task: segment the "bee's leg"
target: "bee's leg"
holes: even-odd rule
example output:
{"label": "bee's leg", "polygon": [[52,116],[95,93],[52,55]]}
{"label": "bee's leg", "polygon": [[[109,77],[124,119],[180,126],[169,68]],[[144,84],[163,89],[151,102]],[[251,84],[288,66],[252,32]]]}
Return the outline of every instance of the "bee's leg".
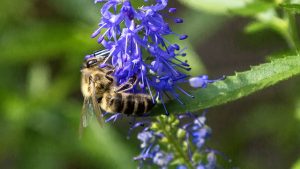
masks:
{"label": "bee's leg", "polygon": [[113,71],[111,72],[115,71],[115,67],[109,64],[108,63],[107,68],[110,68],[106,70],[111,71]]}
{"label": "bee's leg", "polygon": [[109,64],[107,64],[104,69],[106,70],[106,74],[112,75],[111,74],[115,71],[115,67]]}
{"label": "bee's leg", "polygon": [[106,74],[108,75],[111,75],[114,71],[115,70],[109,70],[109,72],[108,70]]}
{"label": "bee's leg", "polygon": [[138,77],[134,76],[130,78],[129,79],[129,80],[121,85],[115,89],[115,92],[125,92],[131,90],[133,87],[137,82],[137,78]]}
{"label": "bee's leg", "polygon": [[110,82],[111,81],[112,84],[114,80],[114,78],[113,77],[107,74],[105,76],[106,80],[107,78]]}
{"label": "bee's leg", "polygon": [[106,69],[105,77],[112,82],[114,81],[114,79],[111,75],[115,70],[115,68],[111,65],[107,67],[110,69]]}

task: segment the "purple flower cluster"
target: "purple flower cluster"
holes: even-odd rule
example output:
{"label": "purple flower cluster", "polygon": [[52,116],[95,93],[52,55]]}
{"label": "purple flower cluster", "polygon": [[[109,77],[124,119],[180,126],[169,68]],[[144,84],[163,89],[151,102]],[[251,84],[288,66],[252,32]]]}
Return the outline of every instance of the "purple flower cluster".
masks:
{"label": "purple flower cluster", "polygon": [[[139,156],[134,159],[139,161],[141,166],[148,164],[149,165],[156,165],[162,169],[167,168],[171,166],[175,166],[179,169],[186,169],[191,167],[199,169],[213,169],[217,168],[216,157],[216,151],[209,149],[204,144],[211,135],[211,130],[205,123],[206,119],[204,116],[196,117],[192,114],[185,114],[177,117],[172,123],[168,123],[173,120],[168,119],[164,122],[161,121],[157,122],[153,122],[150,127],[146,127],[143,131],[138,134],[137,138],[141,141],[141,146],[140,144],[142,150]],[[174,149],[169,147],[175,147],[180,145],[181,152],[176,152],[176,148]],[[178,161],[186,161],[187,159],[190,164],[190,167],[185,163],[178,163]],[[170,128],[167,135],[163,128]],[[161,125],[166,122],[169,124]],[[176,138],[176,140],[171,140],[172,138]],[[175,116],[172,116],[168,118],[171,118]]]}
{"label": "purple flower cluster", "polygon": [[[188,36],[174,33],[164,19],[163,15],[169,15],[176,12],[176,8],[169,8],[168,13],[162,14],[168,3],[168,0],[156,0],[155,4],[151,4],[145,0],[145,4],[149,4],[141,7],[137,9],[132,6],[130,0],[95,0],[95,3],[102,2],[101,17],[98,29],[92,34],[92,38],[98,37],[98,42],[104,46],[105,50],[100,51],[101,55],[105,55],[106,61],[100,66],[105,67],[107,62],[115,67],[114,77],[116,78],[119,85],[123,84],[129,79],[135,76],[137,82],[131,92],[143,93],[147,93],[151,94],[154,103],[157,98],[164,104],[163,96],[166,92],[172,95],[176,99],[181,102],[176,91],[177,90],[187,94],[178,84],[185,81],[183,80],[188,76],[180,70],[191,70],[186,61],[182,61],[178,58],[186,55],[179,45],[168,41],[166,35],[177,35],[179,40],[185,40]],[[173,17],[174,23],[183,23],[183,19]],[[86,58],[91,57],[89,54]]]}

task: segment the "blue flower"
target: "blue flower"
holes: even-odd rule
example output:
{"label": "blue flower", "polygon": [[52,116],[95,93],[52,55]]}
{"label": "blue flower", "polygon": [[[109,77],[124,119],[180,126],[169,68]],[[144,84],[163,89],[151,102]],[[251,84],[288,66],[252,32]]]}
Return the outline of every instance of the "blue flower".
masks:
{"label": "blue flower", "polygon": [[178,169],[189,169],[184,165],[179,165],[175,168]]}
{"label": "blue flower", "polygon": [[199,163],[196,167],[196,169],[206,169],[204,165],[200,163],[200,165]]}
{"label": "blue flower", "polygon": [[171,153],[166,153],[162,151],[157,151],[154,156],[153,159],[153,163],[161,167],[162,168],[167,168],[167,167],[173,158],[173,154]]}
{"label": "blue flower", "polygon": [[[140,167],[142,167],[144,163],[142,162],[148,162],[148,164],[152,164],[156,165],[162,169],[167,169],[169,165],[173,158],[173,154],[171,153],[166,153],[165,151],[161,150],[159,145],[154,145],[153,143],[147,146],[147,144],[148,143],[144,142],[141,145],[141,147],[143,147],[142,153],[138,156],[133,159],[135,160],[139,160],[140,162]],[[142,140],[144,141],[146,140]]]}
{"label": "blue flower", "polygon": [[[95,0],[95,3],[104,3],[100,11],[102,17],[99,23],[99,27],[92,35],[93,38],[98,37],[98,43],[102,44],[105,50],[101,51],[106,58],[101,67],[105,67],[108,62],[115,67],[114,76],[117,80],[118,86],[124,83],[134,76],[138,80],[131,92],[142,93],[147,93],[151,95],[154,103],[158,98],[164,106],[164,94],[168,93],[181,103],[178,92],[179,91],[190,96],[186,91],[179,87],[180,83],[186,82],[187,75],[182,72],[190,69],[189,64],[185,61],[178,59],[179,56],[185,56],[185,48],[181,49],[179,45],[168,41],[164,36],[173,35],[177,36],[179,40],[185,40],[188,36],[184,34],[178,34],[173,32],[161,13],[168,6],[168,0],[156,0],[156,4],[141,7],[136,9],[131,5],[130,0]],[[183,19],[177,17],[173,19],[175,23],[183,23]],[[169,8],[169,13],[175,13],[177,8]]]}
{"label": "blue flower", "polygon": [[137,137],[142,143],[141,144],[141,148],[146,148],[149,144],[150,146],[150,143],[154,142],[154,137],[152,132],[148,131],[144,131],[144,132],[139,133]]}
{"label": "blue flower", "polygon": [[[151,140],[156,137],[154,137],[152,138],[144,138],[142,139],[142,143],[141,145],[142,149],[142,153],[138,156],[133,159],[135,160],[139,160],[140,162],[140,167],[142,167],[144,163],[142,162],[146,162],[151,165],[156,165],[162,169],[167,169],[170,163],[173,159],[173,154],[171,153],[166,153],[165,151],[161,150],[160,146],[157,144],[151,143],[150,145],[146,144],[148,143],[146,140],[149,139],[148,141]],[[140,136],[139,134],[138,138]],[[147,135],[146,137],[148,137]]]}
{"label": "blue flower", "polygon": [[[177,116],[177,118],[171,115],[170,117],[165,119],[161,118],[156,122],[151,122],[150,127],[146,127],[142,132],[138,134],[138,138],[141,142],[141,146],[140,146],[142,150],[139,156],[135,157],[134,159],[140,161],[140,166],[147,165],[155,165],[162,169],[172,166],[176,167],[178,169],[185,169],[193,167],[199,169],[215,169],[217,166],[217,161],[215,153],[216,151],[208,148],[204,145],[209,137],[210,137],[211,133],[211,129],[205,124],[206,119],[204,115],[197,117],[194,114],[189,113]],[[179,165],[178,162],[186,161],[188,159],[190,164],[184,163]],[[178,150],[178,145],[180,145],[182,150]],[[168,134],[164,133],[168,131]],[[175,138],[175,140],[170,140]],[[176,148],[172,147],[175,146]]]}
{"label": "blue flower", "polygon": [[207,126],[205,124],[205,117],[201,116],[203,117],[196,118],[194,121],[194,123],[191,129],[191,134],[193,143],[195,144],[197,148],[201,149],[205,143],[205,142],[211,135],[211,129]]}
{"label": "blue flower", "polygon": [[155,155],[159,150],[159,146],[154,144],[157,142],[156,137],[157,137],[153,131],[149,130],[144,130],[138,134],[137,137],[141,142],[140,148],[141,146],[142,151],[140,155],[134,158],[136,160],[140,160],[142,161],[153,158]]}
{"label": "blue flower", "polygon": [[203,75],[201,76],[193,77],[189,79],[189,83],[191,87],[198,88],[206,88],[208,84],[209,83],[213,83],[220,80],[224,80],[225,78],[225,76],[222,76],[221,78],[214,80],[209,80],[207,75]]}
{"label": "blue flower", "polygon": [[217,169],[216,157],[214,153],[215,152],[209,152],[207,155],[207,163],[205,164],[202,162],[198,163],[196,167],[196,169]]}
{"label": "blue flower", "polygon": [[217,162],[216,157],[216,156],[214,152],[210,152],[209,154],[208,152],[207,159],[208,163],[206,165],[206,169],[216,169],[217,165],[216,160]]}

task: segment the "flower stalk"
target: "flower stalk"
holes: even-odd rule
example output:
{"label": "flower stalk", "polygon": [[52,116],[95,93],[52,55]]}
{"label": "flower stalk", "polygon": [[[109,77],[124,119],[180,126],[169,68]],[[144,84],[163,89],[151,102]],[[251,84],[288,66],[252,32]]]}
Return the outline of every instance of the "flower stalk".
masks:
{"label": "flower stalk", "polygon": [[161,130],[162,133],[164,133],[165,138],[167,141],[169,145],[172,152],[174,152],[174,155],[177,160],[178,158],[178,161],[182,161],[182,163],[186,165],[188,169],[193,169],[194,167],[189,156],[188,155],[188,150],[186,146],[186,144],[183,144],[177,140],[182,139],[177,137],[176,136],[174,133],[177,133],[179,120],[177,119],[173,116],[168,117],[164,116],[158,116],[156,122],[152,128],[157,128],[155,129]]}

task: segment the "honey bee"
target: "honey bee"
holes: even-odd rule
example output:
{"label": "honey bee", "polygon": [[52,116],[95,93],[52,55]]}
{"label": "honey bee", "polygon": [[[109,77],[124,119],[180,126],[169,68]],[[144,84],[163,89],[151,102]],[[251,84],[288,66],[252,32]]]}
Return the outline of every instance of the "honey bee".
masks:
{"label": "honey bee", "polygon": [[119,86],[117,86],[116,81],[112,74],[114,71],[114,67],[111,65],[106,65],[104,68],[98,67],[103,63],[105,59],[104,55],[98,54],[100,55],[93,54],[93,57],[87,58],[84,62],[81,71],[82,75],[81,82],[81,89],[84,99],[81,117],[80,129],[87,126],[87,121],[88,117],[94,112],[100,125],[104,125],[103,124],[102,110],[109,113],[122,113],[128,115],[139,116],[143,115],[149,111],[155,104],[152,99],[150,95],[146,94],[126,93],[133,88],[137,81],[137,77],[132,77],[126,82]]}

